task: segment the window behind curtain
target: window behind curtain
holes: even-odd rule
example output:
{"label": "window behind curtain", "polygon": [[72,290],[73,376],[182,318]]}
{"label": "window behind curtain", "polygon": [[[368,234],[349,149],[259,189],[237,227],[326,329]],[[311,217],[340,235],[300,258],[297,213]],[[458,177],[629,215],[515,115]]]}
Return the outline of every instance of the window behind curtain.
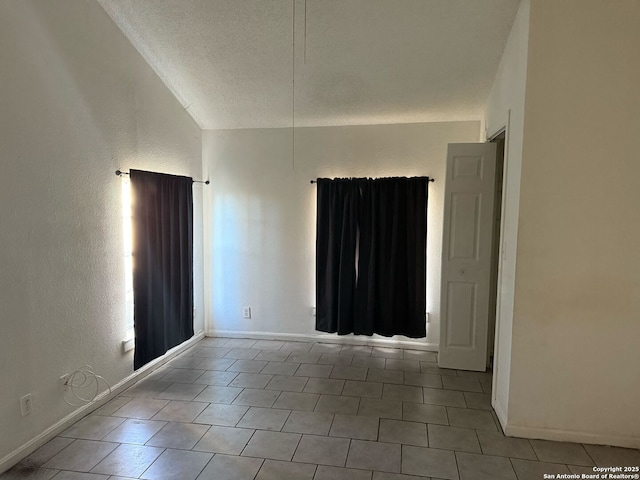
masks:
{"label": "window behind curtain", "polygon": [[402,335],[419,339],[426,335],[426,250],[428,177],[409,178],[353,179],[317,179],[316,293],[316,330],[333,333],[364,335],[380,334],[385,336]]}
{"label": "window behind curtain", "polygon": [[192,178],[135,170],[130,171],[133,212],[133,278],[135,343],[134,368],[137,369],[193,336],[193,209]]}
{"label": "window behind curtain", "polygon": [[125,340],[134,339],[134,322],[133,309],[134,305],[133,288],[133,273],[132,250],[132,214],[131,201],[130,182],[129,178],[121,175],[122,189],[122,210],[123,232],[124,259],[125,287],[124,291],[125,305]]}

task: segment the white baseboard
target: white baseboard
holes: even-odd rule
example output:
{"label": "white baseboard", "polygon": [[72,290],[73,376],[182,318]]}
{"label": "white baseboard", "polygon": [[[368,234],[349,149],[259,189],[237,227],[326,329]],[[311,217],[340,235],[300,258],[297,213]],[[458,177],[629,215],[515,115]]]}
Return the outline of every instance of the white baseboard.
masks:
{"label": "white baseboard", "polygon": [[438,344],[420,342],[409,340],[400,340],[389,338],[363,337],[363,336],[328,334],[306,334],[278,333],[254,331],[212,330],[206,330],[206,337],[221,337],[276,340],[289,341],[309,341],[316,342],[320,341],[355,345],[378,346],[400,348],[408,348],[418,350],[431,351],[438,352]]}
{"label": "white baseboard", "polygon": [[624,436],[592,433],[592,432],[575,431],[556,429],[529,427],[509,424],[507,412],[502,404],[496,400],[492,405],[504,432],[506,436],[532,439],[536,439],[589,444],[615,446],[629,448],[640,448],[640,437],[636,436]]}
{"label": "white baseboard", "polygon": [[503,405],[496,399],[496,401],[492,403],[492,406],[500,423],[501,427],[504,433],[506,431],[505,429],[507,422],[507,414],[505,409]]}
{"label": "white baseboard", "polygon": [[[507,424],[505,428],[503,423],[504,435],[525,438],[589,444],[615,446],[629,448],[640,448],[640,437],[636,436],[624,436],[604,434],[600,434],[589,432],[541,428],[512,425]],[[499,413],[498,415],[499,419],[502,423]]]}
{"label": "white baseboard", "polygon": [[35,437],[13,451],[0,460],[0,474],[12,467],[30,454],[76,422],[100,407],[128,388],[134,383],[142,379],[158,368],[189,348],[206,336],[204,332],[200,332],[190,339],[173,348],[160,357],[147,364],[123,379],[111,388],[111,394],[107,391],[100,394],[94,402],[78,408],[64,418],[57,422]]}

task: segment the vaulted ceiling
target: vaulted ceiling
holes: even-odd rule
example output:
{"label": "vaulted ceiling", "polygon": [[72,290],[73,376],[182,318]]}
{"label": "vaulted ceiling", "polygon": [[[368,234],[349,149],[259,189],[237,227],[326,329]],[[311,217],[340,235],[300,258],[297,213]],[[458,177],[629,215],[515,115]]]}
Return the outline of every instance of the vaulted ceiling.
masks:
{"label": "vaulted ceiling", "polygon": [[203,129],[277,127],[335,125],[399,123],[480,119],[520,0],[99,0],[102,6]]}

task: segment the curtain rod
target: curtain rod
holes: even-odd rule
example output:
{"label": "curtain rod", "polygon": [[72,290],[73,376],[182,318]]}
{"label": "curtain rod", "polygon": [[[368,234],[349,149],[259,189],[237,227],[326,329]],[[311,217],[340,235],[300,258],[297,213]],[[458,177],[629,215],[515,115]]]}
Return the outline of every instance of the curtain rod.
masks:
{"label": "curtain rod", "polygon": [[[435,179],[431,177],[426,177],[428,178],[428,182],[435,182]],[[310,180],[310,184],[312,184],[317,183],[317,179],[315,180],[311,179],[313,180]]]}
{"label": "curtain rod", "polygon": [[[122,171],[120,170],[116,170],[115,173],[116,176],[129,175],[131,174],[128,172]],[[202,183],[207,185],[211,184],[209,180],[203,181],[196,180],[192,180],[193,183]]]}

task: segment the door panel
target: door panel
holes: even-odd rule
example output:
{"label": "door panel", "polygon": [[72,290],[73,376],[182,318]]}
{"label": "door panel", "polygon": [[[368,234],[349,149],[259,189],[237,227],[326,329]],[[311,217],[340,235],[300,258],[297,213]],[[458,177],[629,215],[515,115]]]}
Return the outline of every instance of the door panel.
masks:
{"label": "door panel", "polygon": [[486,360],[490,283],[496,154],[496,144],[450,144],[448,149],[445,188],[442,265],[441,332],[438,362],[440,367],[482,371],[486,370]]}

